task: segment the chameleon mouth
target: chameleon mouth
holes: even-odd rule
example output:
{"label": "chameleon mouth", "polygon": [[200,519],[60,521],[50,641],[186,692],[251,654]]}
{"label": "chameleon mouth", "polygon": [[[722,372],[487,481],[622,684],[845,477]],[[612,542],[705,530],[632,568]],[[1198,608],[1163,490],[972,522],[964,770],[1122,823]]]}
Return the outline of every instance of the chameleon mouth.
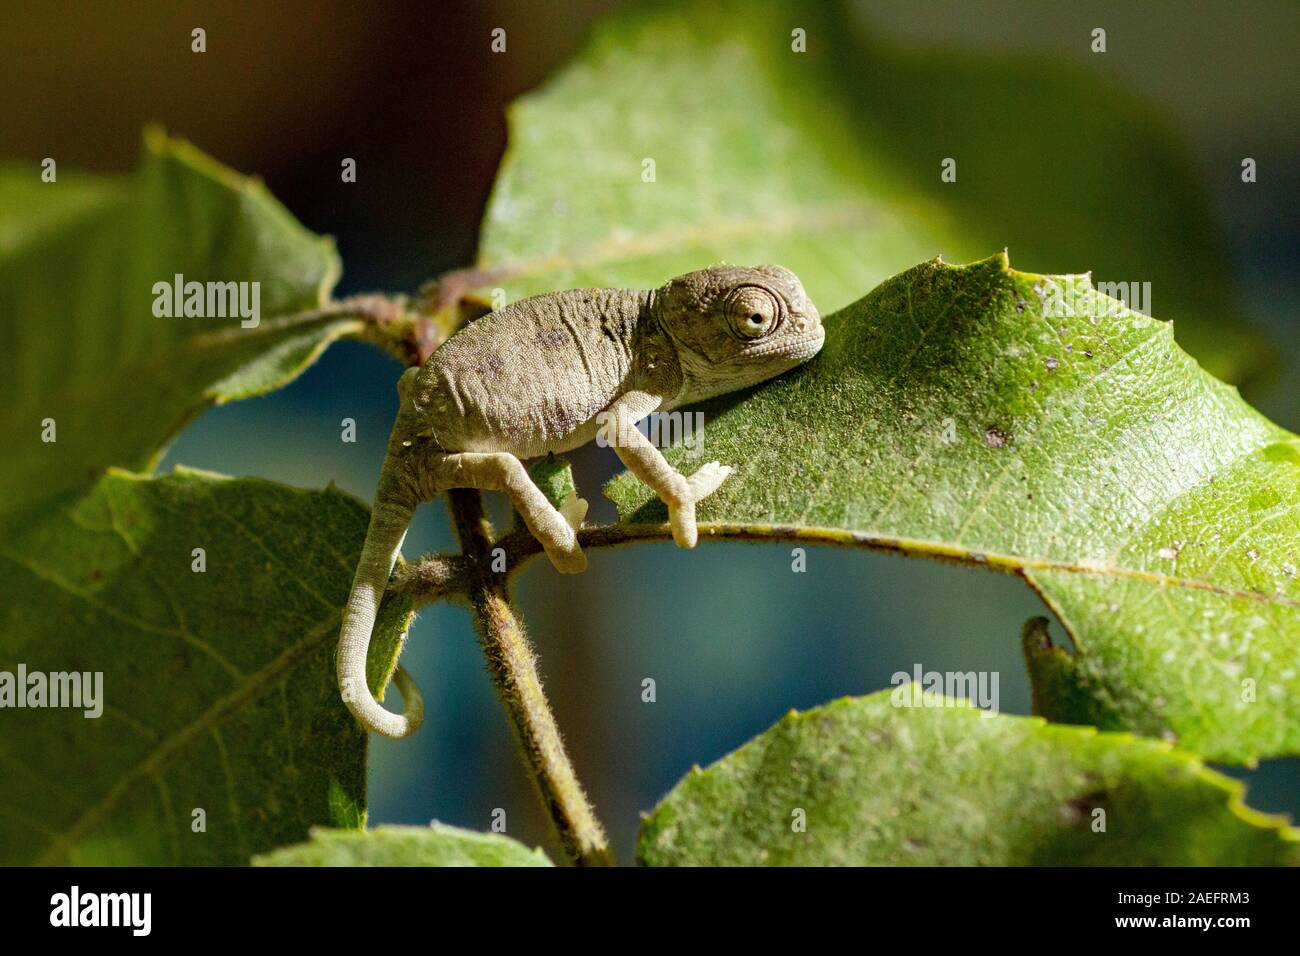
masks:
{"label": "chameleon mouth", "polygon": [[788,368],[805,362],[816,356],[823,346],[825,338],[824,328],[818,323],[807,331],[792,337],[757,344],[747,351],[747,361],[751,361],[756,357],[772,357],[786,361]]}
{"label": "chameleon mouth", "polygon": [[793,344],[793,355],[801,362],[810,359],[820,351],[825,341],[825,331],[823,326],[814,319],[810,328],[798,337]]}
{"label": "chameleon mouth", "polygon": [[800,362],[807,361],[819,353],[825,343],[825,332],[819,325],[814,333],[800,341],[797,356]]}

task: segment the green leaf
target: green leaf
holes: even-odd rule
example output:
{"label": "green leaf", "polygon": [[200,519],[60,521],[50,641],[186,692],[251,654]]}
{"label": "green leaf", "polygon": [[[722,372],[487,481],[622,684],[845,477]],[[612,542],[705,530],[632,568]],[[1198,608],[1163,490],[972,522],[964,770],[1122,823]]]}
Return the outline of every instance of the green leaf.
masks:
{"label": "green leaf", "polygon": [[637,858],[646,865],[1293,865],[1300,861],[1300,832],[1243,805],[1243,784],[1206,769],[1198,758],[1158,741],[982,711],[949,696],[918,697],[922,686],[911,684],[858,699],[845,698],[803,714],[794,713],[706,770],[690,772],[643,822]]}
{"label": "green leaf", "polygon": [[[87,718],[83,709],[0,709],[0,863],[237,864],[262,851],[304,838],[310,826],[361,827],[365,816],[365,736],[340,702],[332,663],[341,614],[369,519],[364,505],[337,490],[301,491],[255,479],[236,480],[188,470],[154,479],[112,470],[75,506],[49,506],[27,515],[0,546],[0,671],[102,673],[101,717]],[[409,608],[393,604],[382,615],[371,659],[392,668],[410,618]],[[205,813],[205,830],[194,831],[195,809]],[[196,571],[195,548],[202,548],[205,571]]]}
{"label": "green leaf", "polygon": [[[0,512],[9,512],[88,489],[107,466],[150,469],[174,433],[207,406],[259,394],[293,380],[335,338],[359,330],[359,321],[303,312],[323,305],[340,271],[332,242],[305,231],[256,180],[242,178],[185,144],[150,131],[139,171],[129,179],[89,177],[63,171],[56,183],[43,183],[31,168],[0,167],[0,350],[11,360],[0,383],[0,440],[11,454],[0,479]],[[155,317],[155,282],[173,282],[178,273],[188,282],[259,282],[260,324],[243,329],[239,315],[228,318]],[[57,441],[42,441],[45,420],[54,420]]]}
{"label": "green leaf", "polygon": [[[1183,344],[1212,371],[1232,380],[1246,379],[1267,357],[1259,338],[1240,322],[1206,202],[1185,149],[1148,107],[1080,66],[896,50],[867,40],[831,6],[748,1],[657,6],[608,18],[576,61],[509,110],[509,145],[485,220],[474,286],[503,288],[512,299],[560,288],[587,286],[655,287],[676,274],[720,262],[777,262],[797,272],[824,315],[843,307],[888,276],[937,253],[959,262],[1010,244],[1019,259],[1041,269],[1093,269],[1101,280],[1150,283],[1159,315],[1178,316]],[[807,53],[792,53],[791,30],[806,29]],[[957,159],[957,182],[941,182],[941,162]],[[1140,216],[1141,228],[1115,228],[1121,217]]]}
{"label": "green leaf", "polygon": [[[930,262],[892,278],[856,304],[826,319],[827,345],[814,362],[743,397],[722,398],[703,407],[705,453],[738,469],[698,510],[700,521],[749,527],[755,532],[878,547],[1020,574],[1039,593],[1066,628],[1078,654],[1066,661],[1077,692],[1042,695],[1049,717],[1166,736],[1210,759],[1233,761],[1300,752],[1300,440],[1260,416],[1177,347],[1168,325],[1126,310],[1093,290],[1086,277],[1047,277],[1015,272],[1000,256],[966,267]],[[664,511],[646,487],[625,473],[606,489],[626,521],[659,521]],[[668,459],[690,472],[685,448],[667,450]]]}
{"label": "green leaf", "polygon": [[253,859],[257,866],[340,866],[507,867],[532,867],[553,865],[539,847],[530,851],[523,845],[503,835],[477,832],[434,822],[430,827],[400,826],[383,826],[364,832],[350,832],[312,828],[309,842],[280,849]]}
{"label": "green leaf", "polygon": [[529,474],[532,480],[554,506],[558,508],[570,497],[577,494],[570,463],[564,456],[558,456],[552,453],[532,463],[529,467]]}

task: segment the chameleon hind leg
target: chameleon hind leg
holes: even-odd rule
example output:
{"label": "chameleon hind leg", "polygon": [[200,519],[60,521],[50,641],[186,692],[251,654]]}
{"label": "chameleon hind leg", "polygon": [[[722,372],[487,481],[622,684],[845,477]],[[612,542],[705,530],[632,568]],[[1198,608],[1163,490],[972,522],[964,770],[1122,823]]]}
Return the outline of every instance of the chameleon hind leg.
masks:
{"label": "chameleon hind leg", "polygon": [[564,511],[555,508],[533,481],[518,458],[510,453],[463,452],[446,454],[432,464],[436,486],[441,489],[466,488],[501,491],[508,495],[529,530],[540,543],[554,566],[562,573],[580,573],[586,569],[587,562],[578,542],[575,530],[586,511],[585,503],[580,499],[565,503]]}

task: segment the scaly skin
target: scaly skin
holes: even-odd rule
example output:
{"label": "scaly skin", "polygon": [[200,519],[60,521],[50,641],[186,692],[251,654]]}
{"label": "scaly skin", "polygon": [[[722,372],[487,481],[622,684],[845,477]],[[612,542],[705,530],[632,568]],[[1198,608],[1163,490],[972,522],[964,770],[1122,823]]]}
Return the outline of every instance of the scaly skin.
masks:
{"label": "scaly skin", "polygon": [[820,318],[795,275],[780,266],[720,266],[679,276],[657,290],[579,289],[528,298],[470,323],[440,347],[420,369],[409,369],[399,381],[400,409],[389,443],[365,543],[343,618],[336,668],[344,701],[365,728],[392,738],[413,734],[422,718],[422,703],[412,687],[402,716],[386,711],[369,692],[365,677],[366,658],[377,610],[415,507],[454,487],[504,491],[559,572],[576,573],[587,567],[575,533],[587,509],[583,500],[557,510],[531,480],[520,460],[573,449],[602,434],[624,463],[666,503],[674,542],[689,549],[696,544],[695,504],[716,489],[732,470],[714,461],[687,477],[679,474],[634,426],[644,416],[757,384],[813,358],[824,341]]}

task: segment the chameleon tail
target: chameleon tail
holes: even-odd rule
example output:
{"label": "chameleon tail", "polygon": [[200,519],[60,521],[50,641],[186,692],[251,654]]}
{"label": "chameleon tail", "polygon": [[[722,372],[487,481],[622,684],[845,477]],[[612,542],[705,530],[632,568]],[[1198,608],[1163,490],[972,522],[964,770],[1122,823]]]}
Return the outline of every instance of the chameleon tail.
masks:
{"label": "chameleon tail", "polygon": [[411,678],[399,666],[394,679],[404,701],[404,714],[389,713],[371,694],[366,675],[367,656],[378,609],[415,508],[386,498],[382,490],[376,500],[349,598],[344,610],[337,656],[337,674],[343,701],[366,730],[393,738],[408,737],[418,729],[423,719],[423,701]]}

